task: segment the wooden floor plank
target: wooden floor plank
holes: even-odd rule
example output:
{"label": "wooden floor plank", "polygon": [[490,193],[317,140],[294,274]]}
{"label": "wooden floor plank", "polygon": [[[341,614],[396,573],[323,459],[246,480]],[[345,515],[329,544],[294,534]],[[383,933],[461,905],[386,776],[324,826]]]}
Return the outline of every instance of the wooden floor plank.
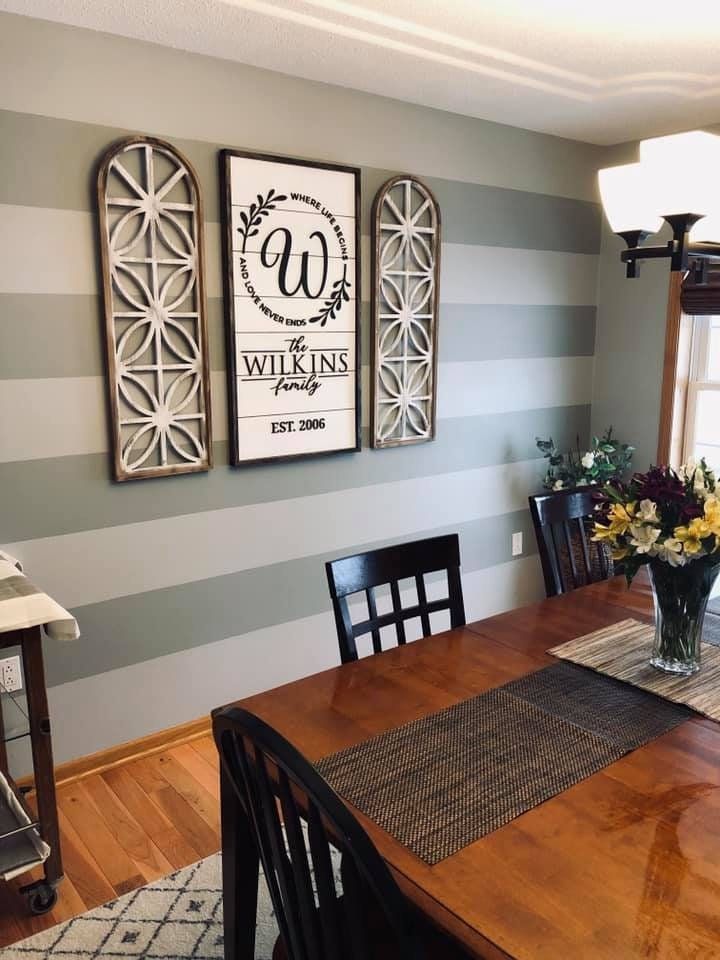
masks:
{"label": "wooden floor plank", "polygon": [[174,868],[178,869],[200,858],[200,854],[187,841],[142,788],[136,779],[130,775],[126,769],[115,768],[103,773],[103,779],[146,833],[153,841]]}
{"label": "wooden floor plank", "polygon": [[86,911],[114,899],[116,895],[113,887],[95,858],[62,810],[59,810],[59,821],[63,862],[66,877],[71,878],[85,906]]}
{"label": "wooden floor plank", "polygon": [[76,783],[60,787],[58,791],[58,804],[88,847],[103,866],[103,870],[118,896],[123,894],[144,884],[144,876],[119,843],[96,808],[83,782]]}
{"label": "wooden floor plank", "polygon": [[213,737],[209,735],[194,740],[190,742],[189,746],[203,757],[213,769],[218,769],[218,756],[217,749]]}
{"label": "wooden floor plank", "polygon": [[219,801],[220,793],[219,772],[216,764],[212,766],[192,748],[189,743],[172,748],[169,752],[170,756],[176,760],[196,781],[202,785],[215,801]]}
{"label": "wooden floor plank", "polygon": [[219,834],[220,826],[220,813],[217,797],[213,797],[207,789],[168,752],[147,759],[146,763],[158,771],[183,798],[215,832]]}
{"label": "wooden floor plank", "polygon": [[154,842],[140,826],[106,783],[101,775],[94,775],[82,781],[86,790],[111,833],[143,876],[147,883],[173,872],[173,866],[156,846]]}
{"label": "wooden floor plank", "polygon": [[208,856],[220,849],[220,831],[210,827],[185,798],[181,796],[162,774],[157,766],[151,763],[151,758],[134,761],[126,768],[129,774],[134,777],[159,809],[176,827],[183,837],[197,853],[196,859]]}

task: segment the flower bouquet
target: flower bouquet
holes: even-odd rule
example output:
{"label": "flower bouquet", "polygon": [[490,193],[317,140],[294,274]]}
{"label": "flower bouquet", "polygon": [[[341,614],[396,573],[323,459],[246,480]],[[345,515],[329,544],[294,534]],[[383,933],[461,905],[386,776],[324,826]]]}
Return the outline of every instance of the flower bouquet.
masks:
{"label": "flower bouquet", "polygon": [[651,664],[659,669],[678,674],[691,674],[700,668],[700,644],[705,611],[712,588],[720,569],[720,501],[713,472],[702,459],[699,465],[691,462],[676,471],[666,466],[653,467],[645,474],[636,474],[626,483],[615,481],[605,486],[598,509],[599,517],[594,526],[594,540],[608,544],[614,560],[621,561],[629,584],[641,566],[648,564],[654,599],[656,628]]}

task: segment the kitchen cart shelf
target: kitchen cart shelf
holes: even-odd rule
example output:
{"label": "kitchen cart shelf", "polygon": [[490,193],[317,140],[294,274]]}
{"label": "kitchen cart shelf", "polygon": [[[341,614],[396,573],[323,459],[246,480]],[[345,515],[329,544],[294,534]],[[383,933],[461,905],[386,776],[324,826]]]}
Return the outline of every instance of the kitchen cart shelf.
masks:
{"label": "kitchen cart shelf", "polygon": [[[57,900],[57,887],[63,876],[58,824],[50,727],[42,652],[42,631],[39,625],[0,633],[0,649],[19,646],[23,663],[24,694],[4,694],[0,700],[0,834],[0,878],[11,879],[37,866],[42,867],[44,877],[20,889],[27,897],[31,913],[41,914],[51,910]],[[37,811],[32,810],[9,774],[8,745],[23,738],[28,738],[31,746],[33,771],[33,804]]]}

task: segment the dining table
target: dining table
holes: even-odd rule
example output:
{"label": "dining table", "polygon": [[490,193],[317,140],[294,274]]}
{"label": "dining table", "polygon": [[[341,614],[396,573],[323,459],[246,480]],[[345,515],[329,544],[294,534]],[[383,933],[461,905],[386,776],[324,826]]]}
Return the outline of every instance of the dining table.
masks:
{"label": "dining table", "polygon": [[[379,850],[407,898],[472,957],[501,960],[708,960],[720,957],[720,724],[688,711],[688,717],[670,730],[435,864],[428,864],[350,805]],[[238,701],[237,705],[256,714],[283,734],[312,762],[558,662],[547,651],[564,642],[629,618],[652,623],[652,594],[647,578],[640,574],[630,588],[620,576],[402,645]],[[227,960],[241,960],[242,925],[254,922],[236,903],[248,892],[254,874],[237,856],[237,830],[224,831]],[[232,802],[225,784],[223,803]]]}

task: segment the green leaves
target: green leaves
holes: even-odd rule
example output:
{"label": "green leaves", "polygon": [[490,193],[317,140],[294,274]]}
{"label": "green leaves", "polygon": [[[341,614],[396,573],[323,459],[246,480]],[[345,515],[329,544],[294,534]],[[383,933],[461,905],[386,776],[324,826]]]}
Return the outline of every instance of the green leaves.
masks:
{"label": "green leaves", "polygon": [[626,443],[619,443],[613,436],[613,430],[610,426],[601,437],[593,436],[590,448],[582,451],[578,437],[576,449],[563,453],[558,450],[552,438],[535,438],[537,448],[548,461],[548,470],[543,483],[547,489],[566,489],[578,486],[591,485],[604,485],[612,480],[619,479],[629,471],[635,447]]}

